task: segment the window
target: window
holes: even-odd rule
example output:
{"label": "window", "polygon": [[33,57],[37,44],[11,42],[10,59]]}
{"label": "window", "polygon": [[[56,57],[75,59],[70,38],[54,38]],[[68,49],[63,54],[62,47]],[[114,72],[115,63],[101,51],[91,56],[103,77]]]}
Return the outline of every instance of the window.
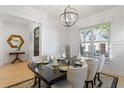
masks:
{"label": "window", "polygon": [[81,28],[80,31],[80,55],[83,56],[89,56],[93,57],[101,55],[99,54],[104,54],[106,58],[107,56],[109,59],[109,52],[110,48],[109,50],[110,36],[110,29],[111,25],[110,22],[106,22],[108,23],[99,24],[92,26],[84,28]]}

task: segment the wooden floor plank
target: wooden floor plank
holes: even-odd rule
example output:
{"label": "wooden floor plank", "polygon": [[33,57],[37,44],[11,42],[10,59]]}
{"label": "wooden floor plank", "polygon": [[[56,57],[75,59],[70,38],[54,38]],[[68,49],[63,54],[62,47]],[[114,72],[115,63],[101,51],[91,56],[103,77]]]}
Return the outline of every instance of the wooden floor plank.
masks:
{"label": "wooden floor plank", "polygon": [[34,77],[33,73],[29,70],[27,66],[28,62],[22,62],[24,63],[17,62],[13,64],[4,65],[6,66],[0,68],[0,87],[5,87],[18,83],[29,79]]}

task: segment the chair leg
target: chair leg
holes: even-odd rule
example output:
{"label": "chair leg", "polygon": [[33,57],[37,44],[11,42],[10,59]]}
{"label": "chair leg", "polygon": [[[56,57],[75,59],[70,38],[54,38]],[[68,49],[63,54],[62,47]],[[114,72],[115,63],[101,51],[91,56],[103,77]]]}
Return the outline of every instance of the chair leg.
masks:
{"label": "chair leg", "polygon": [[95,73],[94,81],[94,85],[96,85],[96,75]]}
{"label": "chair leg", "polygon": [[91,83],[93,89],[94,87],[93,81],[92,80]]}
{"label": "chair leg", "polygon": [[98,77],[98,81],[102,81],[100,79],[100,73],[97,73]]}
{"label": "chair leg", "polygon": [[41,81],[38,77],[38,88],[42,87],[41,86]]}
{"label": "chair leg", "polygon": [[91,87],[94,88],[94,80],[90,81],[85,81],[86,87],[87,89],[90,82],[91,83]]}
{"label": "chair leg", "polygon": [[85,81],[86,87],[87,89],[88,87],[89,82],[87,81]]}

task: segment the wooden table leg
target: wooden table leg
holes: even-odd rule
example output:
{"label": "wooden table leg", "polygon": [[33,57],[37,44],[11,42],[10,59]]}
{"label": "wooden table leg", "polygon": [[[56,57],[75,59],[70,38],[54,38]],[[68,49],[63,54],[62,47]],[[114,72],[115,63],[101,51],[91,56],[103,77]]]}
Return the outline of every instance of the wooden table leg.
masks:
{"label": "wooden table leg", "polygon": [[19,62],[24,62],[19,58],[18,58]]}
{"label": "wooden table leg", "polygon": [[38,88],[42,87],[41,86],[41,81],[38,77]]}
{"label": "wooden table leg", "polygon": [[19,57],[20,54],[25,54],[25,52],[13,52],[8,54],[13,55],[15,55],[17,57],[11,62],[12,64],[16,62],[15,61],[19,60],[17,61],[22,62],[23,62]]}
{"label": "wooden table leg", "polygon": [[20,61],[18,62],[23,62],[18,56],[18,54],[16,54],[16,58],[10,63],[14,64],[18,59]]}
{"label": "wooden table leg", "polygon": [[34,85],[33,83],[32,87],[35,87],[37,83],[37,77],[35,75]]}
{"label": "wooden table leg", "polygon": [[13,64],[17,61],[15,60],[19,60],[16,58],[11,62]]}

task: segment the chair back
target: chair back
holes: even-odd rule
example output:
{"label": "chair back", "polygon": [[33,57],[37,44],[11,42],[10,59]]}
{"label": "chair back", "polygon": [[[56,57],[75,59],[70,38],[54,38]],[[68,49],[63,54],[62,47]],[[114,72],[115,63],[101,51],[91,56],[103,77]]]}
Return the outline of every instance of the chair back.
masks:
{"label": "chair back", "polygon": [[104,65],[105,61],[105,57],[106,56],[103,55],[99,56],[98,61],[99,63],[98,64],[97,73],[101,72],[102,69]]}
{"label": "chair back", "polygon": [[83,67],[75,68],[71,66],[69,66],[69,68],[67,72],[67,80],[70,84],[72,88],[83,88],[84,86],[84,85],[86,78],[87,74],[87,70],[88,68],[86,63],[85,65],[81,66]]}
{"label": "chair back", "polygon": [[46,55],[42,55],[42,61],[46,61],[49,60],[48,56]]}
{"label": "chair back", "polygon": [[32,57],[32,63],[40,63],[47,60],[47,55],[42,55],[44,56],[36,56]]}
{"label": "chair back", "polygon": [[92,81],[94,78],[97,70],[98,64],[98,60],[87,60],[86,62],[88,65],[88,70],[87,77],[86,81]]}
{"label": "chair back", "polygon": [[32,59],[32,63],[40,63],[42,61],[42,57],[38,56],[33,56]]}

